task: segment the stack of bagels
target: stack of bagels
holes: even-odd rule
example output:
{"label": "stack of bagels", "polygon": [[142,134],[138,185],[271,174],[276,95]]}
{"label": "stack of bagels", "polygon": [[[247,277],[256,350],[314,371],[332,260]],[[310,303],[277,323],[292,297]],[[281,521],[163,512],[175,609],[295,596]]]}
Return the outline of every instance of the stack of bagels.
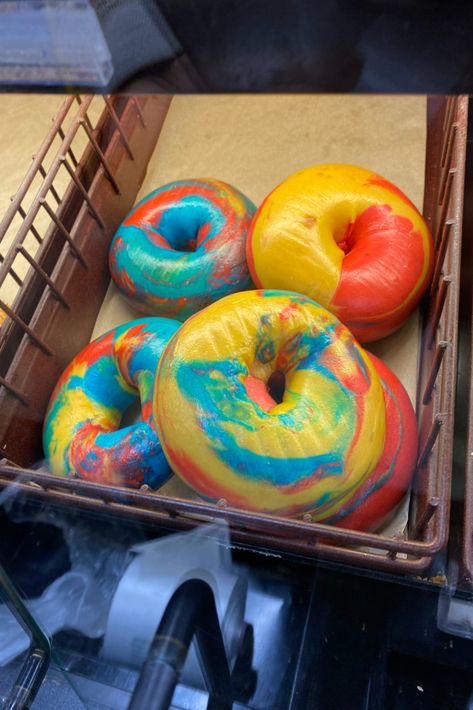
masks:
{"label": "stack of bagels", "polygon": [[[90,343],[68,366],[53,391],[44,424],[44,450],[54,473],[114,485],[159,489],[174,472],[204,500],[225,500],[229,507],[293,517],[310,514],[312,520],[360,530],[374,530],[387,521],[410,486],[417,456],[417,426],[414,410],[403,385],[387,365],[363,348],[363,344],[386,337],[399,329],[421,300],[432,276],[433,241],[423,218],[407,196],[380,175],[354,165],[314,165],[287,178],[266,197],[258,209],[238,189],[214,179],[180,181],[160,187],[136,205],[120,226],[111,244],[109,259],[111,275],[120,293],[143,316],[112,330]],[[139,399],[141,410],[132,417],[130,407]]]}

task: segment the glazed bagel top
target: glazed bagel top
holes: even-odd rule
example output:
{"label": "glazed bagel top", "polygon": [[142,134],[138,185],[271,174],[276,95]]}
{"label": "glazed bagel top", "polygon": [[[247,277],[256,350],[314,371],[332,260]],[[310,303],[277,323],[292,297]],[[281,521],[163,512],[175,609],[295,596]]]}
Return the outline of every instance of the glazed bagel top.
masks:
{"label": "glazed bagel top", "polygon": [[[213,500],[224,498],[231,505],[252,510],[293,514],[317,508],[319,517],[323,518],[337,510],[375,467],[383,451],[385,432],[385,412],[382,386],[372,362],[347,329],[331,314],[308,298],[294,293],[271,291],[248,291],[226,297],[190,318],[170,341],[162,356],[155,387],[154,413],[158,431],[172,469],[203,496]],[[279,404],[267,390],[274,372],[282,373],[286,381],[282,400]]]}
{"label": "glazed bagel top", "polygon": [[287,178],[267,196],[254,217],[247,244],[247,257],[253,280],[258,287],[296,290],[312,298],[333,312],[361,340],[368,341],[383,337],[397,328],[417,304],[429,281],[432,267],[432,239],[425,221],[410,200],[395,186],[377,174],[357,166],[336,164],[315,166],[300,171]]}
{"label": "glazed bagel top", "polygon": [[248,288],[250,281],[245,252],[247,233],[256,208],[250,200],[235,188],[221,181],[209,179],[177,181],[163,186],[149,194],[134,207],[117,231],[111,246],[109,260],[112,277],[121,291],[130,299],[135,307],[144,312],[183,319],[217,299],[232,292]]}

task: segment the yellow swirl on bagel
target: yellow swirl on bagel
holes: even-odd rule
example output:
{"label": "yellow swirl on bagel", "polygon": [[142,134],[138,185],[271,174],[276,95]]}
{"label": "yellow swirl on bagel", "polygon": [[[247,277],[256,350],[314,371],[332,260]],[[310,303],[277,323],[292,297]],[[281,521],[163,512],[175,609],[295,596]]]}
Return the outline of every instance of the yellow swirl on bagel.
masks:
{"label": "yellow swirl on bagel", "polygon": [[[383,387],[372,362],[347,329],[330,313],[307,297],[292,293],[276,291],[249,291],[225,297],[187,320],[168,344],[161,359],[155,386],[154,417],[167,459],[175,472],[201,495],[211,500],[226,499],[230,505],[247,509],[292,515],[316,508],[315,519],[323,519],[335,513],[375,468],[384,450],[386,426]],[[271,396],[271,378],[277,373],[286,380],[282,399],[279,403]]]}
{"label": "yellow swirl on bagel", "polygon": [[384,337],[398,328],[418,303],[430,279],[432,267],[432,238],[424,219],[409,199],[394,185],[375,173],[355,165],[316,165],[300,171],[286,179],[267,196],[254,217],[247,242],[247,259],[254,282],[258,287],[294,290],[309,296],[335,314],[354,334],[360,341],[369,341]]}

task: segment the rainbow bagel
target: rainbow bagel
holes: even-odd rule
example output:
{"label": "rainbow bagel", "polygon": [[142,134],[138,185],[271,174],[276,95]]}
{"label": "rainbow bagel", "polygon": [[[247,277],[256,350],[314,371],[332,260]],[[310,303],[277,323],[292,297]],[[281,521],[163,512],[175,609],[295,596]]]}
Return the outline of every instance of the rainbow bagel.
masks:
{"label": "rainbow bagel", "polygon": [[[96,482],[134,487],[146,484],[154,488],[160,486],[171,474],[153,425],[152,400],[155,373],[163,348],[181,324],[176,321],[159,318],[146,318],[136,320],[111,330],[88,345],[76,356],[61,376],[50,399],[43,432],[43,447],[53,473],[63,476],[76,476]],[[141,418],[136,424],[120,428],[122,415],[139,397],[141,401]]]}
{"label": "rainbow bagel", "polygon": [[[383,387],[372,362],[347,329],[330,313],[308,298],[294,293],[271,291],[249,291],[226,297],[190,318],[170,341],[162,356],[155,385],[153,408],[157,430],[170,465],[179,476],[202,496],[212,500],[225,499],[230,505],[248,510],[293,515],[316,509],[315,517],[321,520],[337,512],[375,468],[383,452],[386,428]],[[285,379],[283,400],[278,404],[268,393],[275,372]]]}
{"label": "rainbow bagel", "polygon": [[256,208],[241,192],[221,181],[206,179],[177,181],[163,186],[151,193],[135,206],[118,229],[110,249],[109,264],[112,277],[121,292],[141,312],[184,319],[223,296],[250,287],[250,281],[245,252],[247,233]]}
{"label": "rainbow bagel", "polygon": [[396,330],[417,305],[430,280],[433,260],[432,238],[424,220],[410,200],[395,186],[377,174],[359,167],[347,165],[318,165],[293,174],[272,191],[266,198],[255,215],[247,242],[247,259],[254,282],[258,287],[294,290],[309,296],[332,312],[363,342],[377,340]]}
{"label": "rainbow bagel", "polygon": [[358,530],[374,530],[387,521],[410,486],[416,464],[417,450],[417,423],[415,413],[408,395],[402,384],[394,374],[381,360],[370,354],[372,360],[383,384],[386,410],[386,437],[383,453],[376,467],[355,493],[333,517],[325,521],[341,527]]}

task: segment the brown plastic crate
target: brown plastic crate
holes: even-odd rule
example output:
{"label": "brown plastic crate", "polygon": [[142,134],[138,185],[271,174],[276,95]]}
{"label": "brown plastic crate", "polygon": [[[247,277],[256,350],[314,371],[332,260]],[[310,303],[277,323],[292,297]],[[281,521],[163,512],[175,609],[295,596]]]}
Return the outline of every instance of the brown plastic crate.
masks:
{"label": "brown plastic crate", "polygon": [[[423,304],[417,403],[419,430],[419,458],[411,499],[407,539],[394,539],[380,534],[356,532],[309,521],[307,516],[297,519],[251,513],[219,505],[167,497],[148,491],[134,491],[72,479],[63,479],[29,469],[42,456],[41,439],[42,422],[50,393],[65,365],[88,342],[109,281],[106,252],[116,228],[134,202],[170,103],[169,97],[107,98],[103,113],[94,130],[87,114],[92,97],[67,98],[0,227],[0,244],[52,142],[59,130],[62,145],[28,211],[21,213],[24,219],[0,268],[0,286],[12,269],[26,234],[32,230],[35,210],[46,209],[52,222],[24,278],[18,277],[18,293],[12,306],[0,302],[7,316],[0,333],[0,438],[3,458],[0,462],[0,487],[15,481],[18,489],[31,497],[175,528],[186,528],[221,517],[230,522],[233,539],[260,549],[324,558],[395,572],[416,573],[427,568],[435,554],[445,546],[448,538],[456,365],[462,209],[467,117],[466,97],[434,97],[428,98],[424,212],[436,242],[436,263],[432,287]],[[51,208],[56,165],[66,166],[72,180],[69,187],[57,206]],[[89,141],[79,162],[74,155],[74,139],[83,129]],[[60,128],[67,116],[70,122],[67,130]]]}
{"label": "brown plastic crate", "polygon": [[[456,582],[459,588],[471,591],[473,587],[473,412],[473,245],[472,237],[473,223],[473,145],[469,142],[467,148],[467,159],[465,179],[465,202],[464,207],[465,241],[462,247],[462,277],[460,323],[462,347],[459,354],[461,367],[458,377],[459,381],[457,409],[459,424],[457,433],[458,443],[456,462],[458,473],[458,498],[455,507],[458,531],[452,549],[452,556],[458,567]],[[463,483],[463,490],[459,487]],[[463,491],[463,500],[460,499]],[[459,479],[464,474],[463,480]]]}

